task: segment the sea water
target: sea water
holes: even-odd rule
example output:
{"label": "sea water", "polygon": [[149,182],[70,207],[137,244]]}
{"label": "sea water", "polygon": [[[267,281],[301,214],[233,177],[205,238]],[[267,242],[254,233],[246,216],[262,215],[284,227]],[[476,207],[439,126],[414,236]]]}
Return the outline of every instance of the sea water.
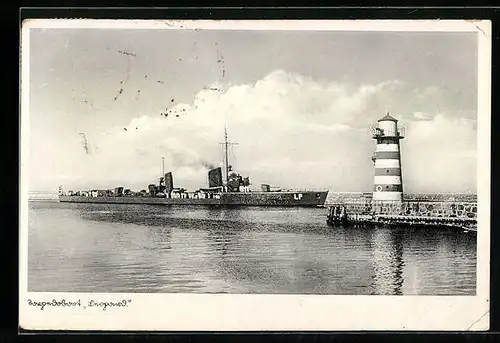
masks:
{"label": "sea water", "polygon": [[275,294],[401,295],[476,295],[476,234],[436,229],[416,229],[407,227],[347,228],[334,227],[326,225],[326,208],[214,208],[199,206],[169,206],[60,203],[56,201],[29,201],[28,254],[28,290],[44,292],[99,292]]}

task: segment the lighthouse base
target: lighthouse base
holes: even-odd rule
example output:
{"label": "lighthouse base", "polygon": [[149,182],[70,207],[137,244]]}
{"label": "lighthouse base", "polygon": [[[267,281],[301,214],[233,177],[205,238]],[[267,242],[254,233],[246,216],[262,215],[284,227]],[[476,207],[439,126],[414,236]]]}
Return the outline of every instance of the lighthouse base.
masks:
{"label": "lighthouse base", "polygon": [[403,193],[401,192],[381,191],[383,192],[373,192],[373,201],[392,201],[390,202],[398,201],[402,201],[403,197]]}

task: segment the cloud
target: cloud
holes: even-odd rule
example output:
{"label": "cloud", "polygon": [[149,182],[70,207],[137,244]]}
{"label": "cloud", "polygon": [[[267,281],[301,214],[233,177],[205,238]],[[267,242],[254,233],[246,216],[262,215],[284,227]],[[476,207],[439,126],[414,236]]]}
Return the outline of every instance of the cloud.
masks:
{"label": "cloud", "polygon": [[414,112],[413,115],[416,120],[429,120],[431,119],[429,115],[425,113],[421,112]]}
{"label": "cloud", "polygon": [[406,140],[402,148],[404,180],[409,185],[406,190],[416,192],[446,192],[475,190],[477,173],[476,155],[477,143],[476,121],[468,118],[451,118],[442,114],[438,114],[432,120],[411,122],[408,128]]}
{"label": "cloud", "polygon": [[113,187],[120,184],[135,189],[145,188],[147,184],[156,182],[161,173],[161,157],[165,157],[165,171],[174,171],[174,183],[193,189],[206,185],[208,168],[221,165],[224,128],[227,124],[230,138],[239,144],[231,147],[231,163],[242,173],[250,176],[255,188],[264,182],[288,188],[297,187],[303,188],[326,187],[341,191],[357,191],[370,190],[373,180],[373,165],[370,159],[375,145],[367,130],[388,110],[408,126],[410,132],[403,144],[406,188],[414,191],[427,190],[435,186],[444,191],[475,186],[475,120],[455,118],[444,110],[438,113],[424,106],[437,95],[442,95],[442,90],[432,87],[425,91],[415,90],[396,79],[377,84],[353,85],[323,80],[315,80],[303,75],[277,70],[267,75],[253,84],[226,85],[214,84],[207,86],[194,96],[191,104],[178,104],[157,113],[148,113],[133,119],[128,125],[117,127],[99,135],[86,135],[93,152],[87,155],[81,146],[81,136],[62,143],[34,144],[32,161],[37,160],[32,170],[32,179],[35,186],[56,188],[61,182],[65,188]]}

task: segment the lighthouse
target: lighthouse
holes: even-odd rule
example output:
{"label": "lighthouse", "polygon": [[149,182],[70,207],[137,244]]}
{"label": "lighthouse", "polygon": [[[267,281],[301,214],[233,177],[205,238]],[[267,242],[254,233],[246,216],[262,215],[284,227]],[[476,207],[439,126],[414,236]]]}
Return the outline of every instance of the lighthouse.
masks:
{"label": "lighthouse", "polygon": [[403,189],[401,167],[400,140],[404,138],[404,135],[398,127],[398,121],[387,112],[387,115],[378,120],[378,125],[372,128],[372,138],[376,140],[376,149],[373,157],[374,165],[374,178],[373,201],[382,201],[401,202],[403,197]]}

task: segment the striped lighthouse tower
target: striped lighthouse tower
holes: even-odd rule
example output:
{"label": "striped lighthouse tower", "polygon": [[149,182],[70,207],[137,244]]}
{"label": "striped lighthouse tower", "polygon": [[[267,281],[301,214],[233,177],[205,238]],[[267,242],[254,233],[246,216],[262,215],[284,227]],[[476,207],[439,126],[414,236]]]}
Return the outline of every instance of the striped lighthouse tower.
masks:
{"label": "striped lighthouse tower", "polygon": [[403,193],[403,189],[401,167],[400,140],[404,138],[404,134],[398,129],[398,121],[387,112],[387,115],[378,120],[378,125],[372,128],[373,137],[376,141],[376,150],[373,159],[375,165],[373,197],[373,201],[402,201]]}

